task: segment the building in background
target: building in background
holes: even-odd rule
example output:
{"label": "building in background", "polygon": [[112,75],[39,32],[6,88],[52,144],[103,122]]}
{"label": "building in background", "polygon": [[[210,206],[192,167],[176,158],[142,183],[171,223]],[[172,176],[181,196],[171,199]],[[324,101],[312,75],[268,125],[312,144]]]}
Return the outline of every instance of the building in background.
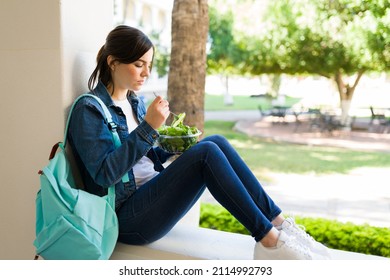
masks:
{"label": "building in background", "polygon": [[163,43],[170,44],[171,28],[171,17],[174,0],[166,0],[162,1],[158,0],[114,0],[114,24],[124,24],[140,28],[148,35],[154,32],[158,33],[162,42]]}
{"label": "building in background", "polygon": [[[138,28],[150,37],[155,45],[163,46],[168,49],[170,49],[171,41],[171,19],[174,0],[114,0],[114,25],[124,24]],[[150,94],[154,91],[160,94],[166,94],[167,88],[167,77],[159,78],[156,72],[152,70],[152,74],[147,83],[140,94],[148,98]]]}

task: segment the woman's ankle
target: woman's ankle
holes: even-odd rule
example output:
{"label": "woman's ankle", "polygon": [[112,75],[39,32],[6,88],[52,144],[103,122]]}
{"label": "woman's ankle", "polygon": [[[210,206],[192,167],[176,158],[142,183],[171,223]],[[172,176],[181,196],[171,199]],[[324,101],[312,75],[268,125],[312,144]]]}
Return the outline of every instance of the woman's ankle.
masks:
{"label": "woman's ankle", "polygon": [[285,219],[283,215],[281,214],[277,216],[271,223],[272,223],[274,227],[280,226],[284,221]]}
{"label": "woman's ankle", "polygon": [[280,234],[278,230],[274,227],[259,241],[264,247],[266,247],[270,248],[271,247],[275,247],[279,238],[279,234]]}

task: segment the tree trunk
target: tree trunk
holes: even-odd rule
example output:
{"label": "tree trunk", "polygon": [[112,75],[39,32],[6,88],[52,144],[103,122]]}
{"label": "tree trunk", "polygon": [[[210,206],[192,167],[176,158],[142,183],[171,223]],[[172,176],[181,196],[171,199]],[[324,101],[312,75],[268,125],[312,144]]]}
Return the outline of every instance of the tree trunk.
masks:
{"label": "tree trunk", "polygon": [[206,44],[208,32],[208,7],[207,0],[175,0],[172,13],[172,37],[171,56],[168,79],[168,100],[170,103],[170,109],[175,113],[185,112],[186,116],[184,123],[188,125],[194,126],[203,131],[204,127],[204,101],[206,70]]}
{"label": "tree trunk", "polygon": [[352,100],[355,90],[361,78],[364,73],[364,71],[360,71],[357,75],[355,81],[351,87],[348,83],[344,82],[341,72],[337,72],[335,76],[335,80],[338,90],[340,98],[341,116],[341,124],[345,126],[349,126],[350,122],[350,117],[349,112]]}
{"label": "tree trunk", "polygon": [[281,74],[270,74],[269,76],[268,74],[269,84],[269,92],[273,97],[274,98],[278,98],[279,94],[280,87],[281,83]]}

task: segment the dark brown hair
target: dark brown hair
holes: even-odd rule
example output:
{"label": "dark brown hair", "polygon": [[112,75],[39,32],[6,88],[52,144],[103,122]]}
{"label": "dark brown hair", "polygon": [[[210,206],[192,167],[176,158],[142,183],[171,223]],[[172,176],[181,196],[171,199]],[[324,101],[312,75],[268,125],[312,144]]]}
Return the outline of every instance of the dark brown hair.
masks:
{"label": "dark brown hair", "polygon": [[97,65],[90,77],[88,83],[88,88],[92,91],[97,80],[100,80],[106,87],[112,80],[109,64],[107,64],[107,57],[110,55],[117,61],[121,63],[128,64],[136,61],[152,48],[155,49],[149,38],[144,33],[137,29],[126,25],[119,25],[112,30],[107,36],[105,44],[102,46],[97,55]]}

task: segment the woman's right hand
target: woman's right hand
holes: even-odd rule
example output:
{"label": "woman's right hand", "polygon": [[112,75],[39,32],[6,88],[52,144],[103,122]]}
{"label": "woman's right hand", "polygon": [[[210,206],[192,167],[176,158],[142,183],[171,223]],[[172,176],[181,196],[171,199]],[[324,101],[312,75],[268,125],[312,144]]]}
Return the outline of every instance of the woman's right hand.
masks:
{"label": "woman's right hand", "polygon": [[169,102],[161,97],[162,96],[157,96],[151,103],[148,107],[144,120],[155,130],[157,129],[162,125],[164,124],[170,113],[169,106]]}

